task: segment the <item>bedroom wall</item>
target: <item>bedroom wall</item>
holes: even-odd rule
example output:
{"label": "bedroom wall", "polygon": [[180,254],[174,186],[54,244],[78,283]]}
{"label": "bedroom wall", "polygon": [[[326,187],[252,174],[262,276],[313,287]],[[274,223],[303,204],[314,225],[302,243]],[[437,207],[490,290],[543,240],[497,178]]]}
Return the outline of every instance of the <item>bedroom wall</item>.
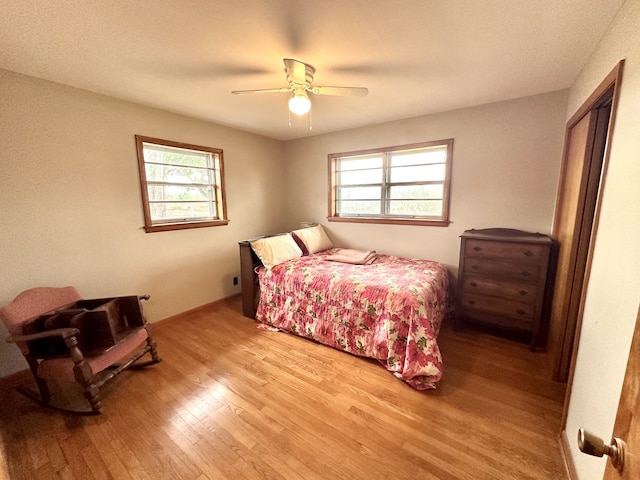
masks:
{"label": "bedroom wall", "polygon": [[[611,438],[640,300],[640,216],[640,142],[638,138],[638,119],[640,105],[640,0],[627,0],[612,23],[609,29],[570,90],[567,114],[567,120],[571,117],[621,59],[625,61],[615,125],[610,140],[610,157],[604,185],[601,191],[601,209],[590,279],[587,289],[581,334],[566,428],[572,455],[580,480],[601,480],[607,459],[588,456],[579,452],[576,439],[578,427],[584,427],[607,441]],[[628,452],[635,456],[639,452]]]}
{"label": "bedroom wall", "polygon": [[[237,293],[241,288],[233,285],[232,278],[239,275],[238,240],[284,229],[284,199],[280,176],[282,169],[283,146],[281,142],[206,122],[126,102],[22,75],[0,70],[0,155],[1,175],[0,203],[2,226],[0,230],[0,306],[8,303],[22,290],[41,285],[54,286],[75,285],[85,298],[149,293],[152,299],[144,305],[149,321],[155,321]],[[217,227],[145,234],[134,138],[136,134],[223,148],[229,225]],[[0,341],[0,377],[28,367],[15,347]],[[0,337],[6,337],[4,326],[0,326]]]}
{"label": "bedroom wall", "polygon": [[[455,275],[459,257],[459,235],[465,230],[472,228],[506,227],[547,233],[551,231],[562,151],[567,97],[567,90],[375,125],[287,142],[286,146],[289,219],[291,229],[306,220],[322,223],[337,246],[375,249],[380,252],[437,260],[444,263]],[[404,226],[327,222],[328,164],[327,154],[434,140],[454,138],[450,212],[451,225],[446,227]]]}

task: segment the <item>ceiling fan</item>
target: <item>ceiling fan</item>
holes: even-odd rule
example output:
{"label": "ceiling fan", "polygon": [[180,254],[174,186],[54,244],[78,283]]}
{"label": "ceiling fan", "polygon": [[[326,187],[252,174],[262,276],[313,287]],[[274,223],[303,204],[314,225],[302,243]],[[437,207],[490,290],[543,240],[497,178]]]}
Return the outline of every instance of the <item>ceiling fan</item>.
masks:
{"label": "ceiling fan", "polygon": [[284,58],[283,61],[285,66],[286,80],[289,84],[288,87],[264,89],[252,90],[240,90],[230,92],[234,94],[275,93],[282,93],[293,92],[289,100],[289,110],[293,113],[299,115],[303,115],[309,112],[311,105],[308,93],[319,95],[343,96],[347,95],[364,96],[368,94],[368,89],[363,87],[321,86],[312,86],[315,71],[314,67],[298,60],[288,58]]}

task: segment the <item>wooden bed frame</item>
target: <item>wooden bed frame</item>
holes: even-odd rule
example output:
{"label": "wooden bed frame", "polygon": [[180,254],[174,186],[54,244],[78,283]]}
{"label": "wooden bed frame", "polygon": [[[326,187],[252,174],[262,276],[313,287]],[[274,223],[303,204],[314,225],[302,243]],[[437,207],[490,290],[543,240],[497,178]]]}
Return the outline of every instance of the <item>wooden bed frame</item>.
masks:
{"label": "wooden bed frame", "polygon": [[259,288],[257,284],[257,276],[254,269],[262,263],[260,261],[253,251],[250,245],[250,241],[239,241],[241,273],[241,284],[242,312],[244,316],[255,319],[257,307],[255,299],[258,295]]}
{"label": "wooden bed frame", "polygon": [[288,235],[288,233],[281,233],[279,234],[261,236],[245,240],[239,242],[241,273],[241,286],[242,312],[244,316],[255,319],[259,297],[259,288],[258,277],[255,268],[263,265],[251,247],[251,242],[258,239],[272,237],[280,235]]}

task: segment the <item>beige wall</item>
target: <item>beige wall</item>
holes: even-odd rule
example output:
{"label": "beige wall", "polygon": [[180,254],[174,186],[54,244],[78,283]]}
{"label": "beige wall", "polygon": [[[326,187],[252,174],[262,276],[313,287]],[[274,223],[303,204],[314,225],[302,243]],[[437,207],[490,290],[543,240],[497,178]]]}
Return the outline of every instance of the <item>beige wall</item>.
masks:
{"label": "beige wall", "polygon": [[[548,233],[551,227],[562,145],[567,93],[563,91],[387,123],[284,143],[221,126],[0,70],[0,136],[3,183],[0,200],[4,228],[0,232],[3,282],[0,286],[0,305],[9,302],[18,292],[36,285],[76,285],[85,297],[149,293],[153,296],[144,309],[152,322],[238,292],[231,279],[239,274],[237,241],[248,237],[292,229],[305,219],[322,222],[337,245],[374,248],[382,252],[439,260],[456,273],[460,233],[469,228],[508,227]],[[422,227],[327,223],[327,153],[440,139],[454,137],[450,227]],[[142,228],[143,221],[134,140],[135,134],[224,148],[229,226],[145,234]],[[26,366],[12,345],[0,346],[0,377]]]}
{"label": "beige wall", "polygon": [[[0,70],[0,157],[1,173],[0,206],[2,222],[0,230],[0,306],[8,303],[21,291],[37,285],[75,285],[85,298],[150,293],[152,299],[144,305],[149,321],[155,321],[239,292],[239,286],[233,286],[232,278],[239,275],[238,240],[282,229],[284,197],[280,177],[284,145],[280,142],[240,131]],[[139,134],[223,149],[229,218],[228,226],[146,234],[142,228],[143,219],[134,134]],[[15,347],[0,340],[0,377],[24,368],[26,364]],[[5,328],[0,326],[0,337],[6,337]]]}
{"label": "beige wall", "polygon": [[639,136],[640,90],[640,0],[627,0],[621,9],[604,38],[571,89],[567,119],[572,115],[620,60],[624,58],[625,62],[615,126],[610,142],[610,158],[602,195],[602,207],[587,294],[581,335],[566,430],[572,449],[572,454],[580,479],[601,479],[607,459],[590,457],[579,452],[575,438],[578,428],[582,426],[608,441],[611,436],[640,299],[640,144]]}
{"label": "beige wall", "polygon": [[[551,231],[563,141],[567,90],[436,114],[290,141],[286,144],[289,224],[290,229],[305,220],[320,222],[326,227],[335,244],[360,248],[372,248],[381,252],[437,260],[445,264],[453,273],[457,272],[459,252],[459,236],[464,230],[472,228],[507,227],[547,233]],[[450,218],[453,223],[448,227],[400,226],[327,222],[328,209],[327,198],[328,154],[333,153],[443,139],[454,138]]]}

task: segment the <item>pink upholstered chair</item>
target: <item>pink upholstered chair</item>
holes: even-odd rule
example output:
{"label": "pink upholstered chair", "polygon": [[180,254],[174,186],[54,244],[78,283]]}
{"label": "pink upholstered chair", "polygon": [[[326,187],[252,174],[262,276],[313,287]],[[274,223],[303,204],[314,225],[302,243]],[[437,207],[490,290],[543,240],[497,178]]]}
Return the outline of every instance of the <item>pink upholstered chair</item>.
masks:
{"label": "pink upholstered chair", "polygon": [[[113,299],[83,300],[75,288],[70,286],[61,288],[39,287],[22,292],[11,303],[0,309],[0,316],[10,334],[6,341],[15,343],[26,358],[39,390],[39,395],[24,388],[17,388],[23,393],[42,404],[65,409],[52,403],[47,379],[76,382],[82,387],[83,394],[91,407],[83,413],[102,413],[101,388],[129,366],[146,366],[160,361],[148,324],[142,315],[140,299],[147,300],[149,296],[133,297],[117,297]],[[98,310],[100,325],[96,325],[96,316],[87,315],[90,309]],[[146,362],[134,363],[148,352],[152,358]],[[116,300],[104,307],[106,300]],[[96,335],[101,335],[109,338],[91,338]]]}

